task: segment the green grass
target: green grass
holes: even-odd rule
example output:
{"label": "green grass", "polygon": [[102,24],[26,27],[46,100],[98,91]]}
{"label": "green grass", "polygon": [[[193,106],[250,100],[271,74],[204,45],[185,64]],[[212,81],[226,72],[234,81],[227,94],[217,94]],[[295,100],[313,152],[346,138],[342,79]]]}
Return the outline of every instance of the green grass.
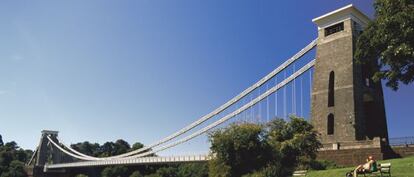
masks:
{"label": "green grass", "polygon": [[[414,156],[410,157],[409,157],[397,159],[392,159],[379,161],[379,163],[391,163],[391,173],[392,177],[414,177]],[[345,177],[346,172],[348,172],[354,169],[354,167],[348,167],[346,168],[341,168],[328,170],[312,171],[309,172],[308,177]]]}

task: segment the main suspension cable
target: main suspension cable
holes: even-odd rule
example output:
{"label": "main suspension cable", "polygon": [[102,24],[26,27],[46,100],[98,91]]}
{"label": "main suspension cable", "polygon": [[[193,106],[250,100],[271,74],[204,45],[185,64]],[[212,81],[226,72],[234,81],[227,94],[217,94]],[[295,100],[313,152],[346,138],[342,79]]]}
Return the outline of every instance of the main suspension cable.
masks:
{"label": "main suspension cable", "polygon": [[[316,38],[304,48],[302,49],[292,57],[287,60],[267,75],[254,84],[249,87],[233,98],[213,111],[205,115],[199,119],[188,125],[176,132],[148,146],[129,152],[122,154],[109,157],[92,157],[82,153],[78,152],[75,154],[83,154],[79,157],[90,159],[88,158],[92,158],[102,160],[103,160],[128,157],[129,156],[143,152],[165,143],[187,132],[222,112],[232,105],[240,100],[250,93],[258,88],[272,78],[277,74],[282,71],[290,65],[295,61],[300,58],[316,46]],[[74,152],[72,148],[71,149],[67,148],[71,151]]]}

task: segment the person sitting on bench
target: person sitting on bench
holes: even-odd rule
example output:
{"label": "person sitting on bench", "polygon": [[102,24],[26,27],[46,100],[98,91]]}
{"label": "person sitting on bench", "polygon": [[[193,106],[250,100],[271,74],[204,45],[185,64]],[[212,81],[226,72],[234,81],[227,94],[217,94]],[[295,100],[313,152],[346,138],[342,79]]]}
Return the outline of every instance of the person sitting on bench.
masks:
{"label": "person sitting on bench", "polygon": [[354,171],[354,177],[357,177],[357,174],[360,173],[365,173],[374,172],[378,170],[377,168],[377,164],[373,157],[371,156],[369,156],[366,163],[362,165],[357,166]]}

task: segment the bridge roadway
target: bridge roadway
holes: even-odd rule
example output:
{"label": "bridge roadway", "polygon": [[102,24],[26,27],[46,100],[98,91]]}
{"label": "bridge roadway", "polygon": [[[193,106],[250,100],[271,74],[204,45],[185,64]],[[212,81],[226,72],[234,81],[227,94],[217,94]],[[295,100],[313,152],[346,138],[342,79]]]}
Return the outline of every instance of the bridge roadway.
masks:
{"label": "bridge roadway", "polygon": [[49,169],[73,168],[80,167],[106,166],[113,165],[134,165],[157,164],[186,162],[202,162],[207,161],[211,159],[211,155],[203,154],[205,155],[195,155],[173,156],[169,156],[161,157],[163,156],[153,157],[143,157],[131,159],[119,159],[99,161],[87,161],[67,163],[53,164],[45,164],[44,169],[46,171]]}

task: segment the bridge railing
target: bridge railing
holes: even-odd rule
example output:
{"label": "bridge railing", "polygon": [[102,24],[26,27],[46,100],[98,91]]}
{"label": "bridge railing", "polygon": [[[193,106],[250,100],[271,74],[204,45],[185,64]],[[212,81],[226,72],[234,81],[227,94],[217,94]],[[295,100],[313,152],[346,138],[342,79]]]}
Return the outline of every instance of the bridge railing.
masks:
{"label": "bridge railing", "polygon": [[393,138],[389,138],[389,144],[392,146],[403,146],[414,145],[414,136],[410,136],[408,137],[401,137]]}
{"label": "bridge railing", "polygon": [[50,169],[68,168],[79,167],[101,166],[118,165],[133,165],[156,164],[176,163],[185,162],[197,162],[206,161],[210,160],[212,156],[208,154],[202,154],[198,155],[192,155],[170,156],[164,156],[146,157],[131,159],[118,159],[102,161],[85,161],[69,163],[53,164],[46,164],[44,170],[46,171]]}

